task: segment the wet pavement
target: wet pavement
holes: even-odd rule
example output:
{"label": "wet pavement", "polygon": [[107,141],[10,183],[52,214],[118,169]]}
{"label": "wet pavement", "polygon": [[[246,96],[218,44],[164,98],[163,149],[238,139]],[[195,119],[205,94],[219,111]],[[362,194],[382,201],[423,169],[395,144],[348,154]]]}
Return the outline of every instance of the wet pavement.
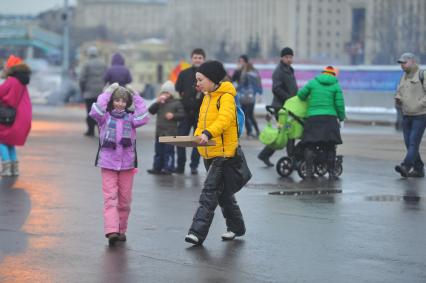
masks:
{"label": "wet pavement", "polygon": [[[171,176],[152,176],[145,172],[152,166],[154,130],[154,121],[139,131],[138,148],[140,167],[136,176],[127,243],[108,248],[103,234],[102,199],[99,169],[93,166],[98,140],[83,137],[84,126],[81,109],[66,108],[51,110],[45,107],[35,109],[36,117],[28,144],[18,150],[21,162],[21,177],[0,179],[0,282],[426,282],[426,181],[422,179],[402,179],[392,170],[404,154],[402,136],[389,127],[370,127],[346,124],[343,133],[344,144],[337,151],[344,156],[342,178],[333,184],[322,178],[312,182],[303,182],[294,171],[290,178],[280,178],[274,168],[266,168],[255,157],[262,147],[258,141],[243,139],[242,144],[254,176],[247,186],[237,196],[246,221],[247,235],[231,242],[221,242],[220,235],[225,231],[225,223],[218,209],[207,239],[201,247],[193,247],[183,241],[195,210],[205,174],[202,167],[198,176],[188,174]],[[290,195],[279,193],[291,191],[336,190],[342,193]],[[284,154],[278,151],[271,160],[275,162]],[[426,153],[424,144],[421,152]]]}

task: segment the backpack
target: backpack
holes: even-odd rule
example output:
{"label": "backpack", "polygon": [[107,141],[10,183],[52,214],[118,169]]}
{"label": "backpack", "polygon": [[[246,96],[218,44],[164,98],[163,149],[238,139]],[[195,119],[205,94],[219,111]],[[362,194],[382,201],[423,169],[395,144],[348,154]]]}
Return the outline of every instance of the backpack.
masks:
{"label": "backpack", "polygon": [[[241,105],[239,99],[239,95],[237,92],[237,94],[234,98],[236,106],[237,125],[238,134],[238,138],[240,138],[242,134],[242,131],[244,127],[245,121],[245,115],[241,107]],[[220,108],[220,100],[222,96],[222,94],[217,101],[216,107],[218,111]]]}
{"label": "backpack", "polygon": [[259,73],[256,71],[250,71],[248,72],[243,72],[244,76],[242,76],[241,83],[242,84],[238,86],[237,90],[240,95],[239,98],[240,103],[245,104],[251,104],[255,103],[255,96],[258,94],[262,94],[262,90],[261,79]]}

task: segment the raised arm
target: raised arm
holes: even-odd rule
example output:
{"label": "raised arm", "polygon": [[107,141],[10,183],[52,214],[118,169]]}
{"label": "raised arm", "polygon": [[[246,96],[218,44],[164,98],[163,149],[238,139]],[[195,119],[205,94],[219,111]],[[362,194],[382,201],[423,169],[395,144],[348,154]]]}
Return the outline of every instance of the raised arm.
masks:
{"label": "raised arm", "polygon": [[133,117],[133,127],[137,128],[148,123],[149,119],[148,110],[144,99],[137,93],[133,95],[133,100],[135,107],[135,111]]}
{"label": "raised arm", "polygon": [[99,125],[102,125],[105,121],[105,116],[107,107],[109,102],[111,98],[112,93],[119,87],[118,83],[113,83],[115,84],[110,85],[103,93],[99,95],[96,102],[92,104],[92,107],[90,113],[89,111],[89,116],[93,118]]}

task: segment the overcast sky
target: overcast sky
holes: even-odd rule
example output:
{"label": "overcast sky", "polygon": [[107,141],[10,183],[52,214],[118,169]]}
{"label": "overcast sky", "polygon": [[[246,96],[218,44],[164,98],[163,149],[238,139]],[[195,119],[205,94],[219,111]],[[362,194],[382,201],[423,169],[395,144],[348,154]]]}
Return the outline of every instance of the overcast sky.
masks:
{"label": "overcast sky", "polygon": [[[39,13],[55,7],[57,8],[63,6],[65,0],[36,0],[38,1],[32,0],[0,0],[0,14],[31,14],[35,15]],[[77,0],[68,0],[69,5],[74,5]]]}

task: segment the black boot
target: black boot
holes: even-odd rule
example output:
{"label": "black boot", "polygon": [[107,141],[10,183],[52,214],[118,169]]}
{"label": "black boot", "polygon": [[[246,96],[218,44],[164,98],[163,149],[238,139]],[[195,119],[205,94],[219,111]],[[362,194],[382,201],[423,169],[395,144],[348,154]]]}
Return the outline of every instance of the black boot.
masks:
{"label": "black boot", "polygon": [[84,134],[85,136],[92,137],[94,136],[95,130],[94,131],[96,123],[90,116],[87,116],[86,118],[87,130]]}
{"label": "black boot", "polygon": [[423,178],[425,176],[424,169],[414,169],[408,172],[408,177]]}
{"label": "black boot", "polygon": [[338,180],[338,177],[337,176],[334,168],[330,169],[328,171],[328,179],[329,181],[333,181]]}
{"label": "black boot", "polygon": [[274,154],[275,150],[270,148],[266,146],[265,146],[260,153],[259,152],[258,158],[264,162],[267,167],[271,167],[275,165],[274,164],[270,162],[269,158]]}
{"label": "black boot", "polygon": [[327,161],[328,177],[330,181],[333,181],[338,179],[335,168],[336,155],[336,151],[335,146],[329,146],[331,147],[327,149]]}
{"label": "black boot", "polygon": [[408,175],[410,170],[410,168],[409,168],[403,164],[395,166],[395,171],[399,173],[400,173],[401,176],[405,178],[409,176]]}
{"label": "black boot", "polygon": [[312,180],[314,176],[313,174],[314,164],[314,153],[312,149],[308,148],[306,148],[304,152],[305,163],[306,167],[306,173],[305,180]]}

